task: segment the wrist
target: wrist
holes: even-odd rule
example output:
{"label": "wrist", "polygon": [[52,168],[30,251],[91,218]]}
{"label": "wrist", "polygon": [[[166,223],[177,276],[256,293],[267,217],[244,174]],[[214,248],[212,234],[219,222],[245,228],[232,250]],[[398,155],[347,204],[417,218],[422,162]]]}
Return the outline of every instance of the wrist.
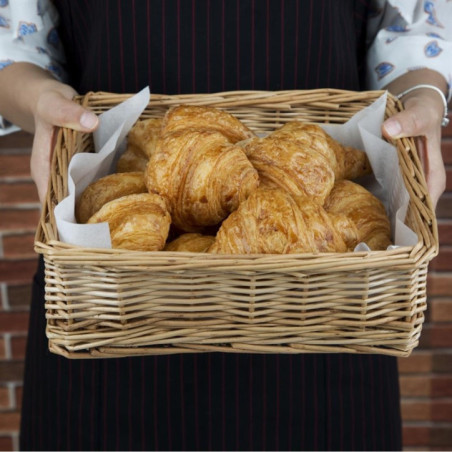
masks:
{"label": "wrist", "polygon": [[432,115],[436,118],[436,122],[446,126],[448,122],[447,113],[447,102],[446,98],[447,92],[447,82],[443,75],[433,70],[427,69],[419,69],[410,71],[394,80],[389,84],[385,88],[398,98],[399,98],[406,108],[420,102],[426,114]]}
{"label": "wrist", "polygon": [[447,82],[443,75],[436,71],[423,68],[425,69],[412,70],[397,78],[384,87],[391,93],[396,96],[412,87],[422,84],[428,84],[436,87],[442,91],[445,96],[447,96]]}
{"label": "wrist", "polygon": [[426,108],[431,105],[432,109],[432,113],[437,116],[437,120],[444,127],[449,124],[447,100],[443,92],[436,86],[428,84],[420,84],[411,87],[400,93],[396,97],[403,102],[406,107],[409,107],[412,103],[416,103],[418,101],[422,102]]}

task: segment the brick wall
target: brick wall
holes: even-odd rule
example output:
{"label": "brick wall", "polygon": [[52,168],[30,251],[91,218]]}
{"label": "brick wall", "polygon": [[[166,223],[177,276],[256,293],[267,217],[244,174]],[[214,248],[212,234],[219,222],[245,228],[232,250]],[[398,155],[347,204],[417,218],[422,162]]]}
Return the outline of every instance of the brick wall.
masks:
{"label": "brick wall", "polygon": [[0,138],[0,450],[17,450],[21,400],[23,367],[32,277],[36,267],[37,258],[33,248],[34,232],[39,216],[39,203],[36,190],[30,178],[29,164],[31,137],[23,132]]}
{"label": "brick wall", "polygon": [[[33,250],[34,229],[39,217],[39,205],[36,192],[29,173],[30,136],[23,132],[0,138],[0,450],[17,450],[20,417],[21,389],[30,293],[30,282],[36,266],[36,257]],[[440,200],[437,211],[439,223],[440,243],[440,255],[431,263],[428,283],[429,307],[419,348],[408,358],[399,360],[404,424],[404,446],[406,450],[452,450],[452,136],[452,125],[444,133],[443,148],[448,171],[447,191]]]}

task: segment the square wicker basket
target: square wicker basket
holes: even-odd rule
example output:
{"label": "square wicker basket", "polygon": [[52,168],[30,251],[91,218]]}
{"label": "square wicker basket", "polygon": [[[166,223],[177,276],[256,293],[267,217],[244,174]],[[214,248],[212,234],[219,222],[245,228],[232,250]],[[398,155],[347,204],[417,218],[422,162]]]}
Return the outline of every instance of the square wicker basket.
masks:
{"label": "square wicker basket", "polygon": [[[55,149],[49,190],[36,235],[35,248],[45,259],[47,335],[50,351],[71,358],[105,357],[214,351],[260,353],[348,352],[353,353],[378,353],[407,357],[419,342],[426,306],[426,281],[428,264],[438,251],[437,225],[413,140],[395,140],[402,175],[410,196],[407,223],[418,235],[418,244],[386,251],[328,254],[236,256],[166,252],[135,252],[123,250],[88,249],[59,242],[53,211],[57,203],[67,195],[67,165],[74,153],[93,151],[92,135],[60,128]],[[270,131],[293,119],[318,123],[342,123],[382,95],[380,91],[358,92],[329,90],[265,92],[236,92],[175,96],[153,95],[141,119],[161,116],[169,106],[184,103],[215,106],[230,111],[255,131]],[[100,114],[123,101],[130,96],[105,93],[90,93],[76,100]],[[390,116],[402,108],[399,102],[389,94],[385,115]]]}

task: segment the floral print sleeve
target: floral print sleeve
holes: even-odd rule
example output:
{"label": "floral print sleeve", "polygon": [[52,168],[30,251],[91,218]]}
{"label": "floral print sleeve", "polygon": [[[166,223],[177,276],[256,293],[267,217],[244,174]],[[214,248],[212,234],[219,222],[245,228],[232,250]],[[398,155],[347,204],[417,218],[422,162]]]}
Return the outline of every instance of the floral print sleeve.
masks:
{"label": "floral print sleeve", "polygon": [[[64,56],[56,27],[58,19],[57,13],[50,0],[0,0],[0,71],[14,62],[27,62],[35,64],[49,71],[59,80],[65,80],[64,63]],[[18,129],[6,122],[0,116],[0,135]]]}
{"label": "floral print sleeve", "polygon": [[449,88],[448,99],[452,97],[452,0],[373,0],[372,10],[368,25],[368,41],[369,45],[367,67],[367,77],[368,87],[372,89],[381,89],[393,80],[402,75],[408,71],[423,68],[429,68],[442,74],[446,80]]}

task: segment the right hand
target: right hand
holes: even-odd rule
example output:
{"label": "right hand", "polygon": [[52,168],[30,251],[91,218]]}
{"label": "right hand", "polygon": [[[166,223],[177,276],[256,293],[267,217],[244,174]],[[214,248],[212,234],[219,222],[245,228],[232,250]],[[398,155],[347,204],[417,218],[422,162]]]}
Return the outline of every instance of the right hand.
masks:
{"label": "right hand", "polygon": [[31,158],[31,175],[37,187],[39,197],[41,204],[44,202],[47,191],[50,174],[50,166],[52,157],[53,143],[56,127],[64,127],[83,132],[92,132],[98,127],[98,118],[94,113],[72,101],[73,97],[77,94],[73,88],[55,80],[53,80],[43,84],[42,88],[39,92],[34,109],[34,117],[35,127]]}

